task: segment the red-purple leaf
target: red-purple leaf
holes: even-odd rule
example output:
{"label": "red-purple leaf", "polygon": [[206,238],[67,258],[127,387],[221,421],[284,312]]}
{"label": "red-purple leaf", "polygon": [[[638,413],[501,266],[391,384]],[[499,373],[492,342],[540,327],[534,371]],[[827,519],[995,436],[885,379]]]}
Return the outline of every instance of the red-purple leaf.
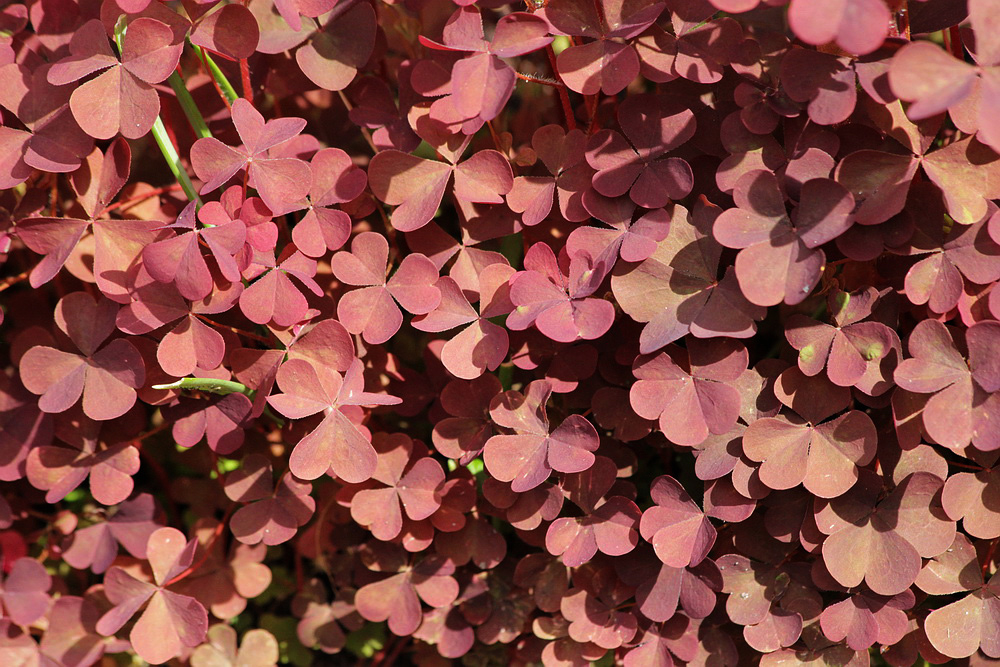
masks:
{"label": "red-purple leaf", "polygon": [[653,481],[650,493],[656,505],[644,512],[640,524],[640,531],[644,539],[652,543],[657,555],[665,565],[678,568],[698,565],[706,556],[715,542],[716,529],[679,483],[670,476],[662,476]]}

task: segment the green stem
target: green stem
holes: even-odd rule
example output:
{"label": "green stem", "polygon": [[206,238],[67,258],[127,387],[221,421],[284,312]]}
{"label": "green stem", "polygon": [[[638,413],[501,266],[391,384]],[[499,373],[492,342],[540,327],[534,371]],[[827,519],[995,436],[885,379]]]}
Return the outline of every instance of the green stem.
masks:
{"label": "green stem", "polygon": [[171,171],[176,178],[188,199],[200,207],[202,203],[188,174],[181,164],[179,156],[163,125],[162,119],[158,116],[153,124],[152,131],[153,136]]}
{"label": "green stem", "polygon": [[212,77],[217,83],[228,101],[230,105],[237,100],[239,96],[224,74],[207,52],[197,45],[191,44],[192,47],[200,58],[202,58],[206,64]]}
{"label": "green stem", "polygon": [[[181,186],[188,199],[200,207],[202,203],[188,175],[181,164],[179,156],[168,134],[160,116],[158,115],[152,127],[152,134],[171,171]],[[123,42],[126,31],[126,22],[123,15],[115,25],[114,38],[119,54],[123,53]]]}
{"label": "green stem", "polygon": [[196,135],[200,138],[207,138],[211,137],[211,133],[202,115],[180,75],[176,71],[170,75],[167,81],[175,93],[178,101]]}
{"label": "green stem", "polygon": [[521,233],[515,233],[502,238],[500,251],[509,262],[512,267],[517,268],[519,267],[523,250],[523,242]]}
{"label": "green stem", "polygon": [[504,390],[510,390],[513,380],[513,375],[514,367],[512,363],[508,362],[503,362],[499,368],[498,375]]}

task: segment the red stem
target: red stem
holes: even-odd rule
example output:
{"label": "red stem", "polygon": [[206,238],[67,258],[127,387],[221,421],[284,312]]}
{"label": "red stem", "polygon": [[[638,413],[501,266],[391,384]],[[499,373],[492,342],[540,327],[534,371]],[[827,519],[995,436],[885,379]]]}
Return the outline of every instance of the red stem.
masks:
{"label": "red stem", "polygon": [[[374,143],[373,138],[368,128],[363,126],[359,126],[362,135],[368,145],[374,154],[380,152]],[[337,91],[340,99],[347,110],[349,114],[353,108],[353,107],[343,91],[344,90]],[[277,100],[275,103],[276,113],[278,113],[277,106]]]}
{"label": "red stem", "polygon": [[382,658],[377,663],[379,667],[394,665],[397,659],[410,640],[410,637],[399,637],[396,641],[391,651]]}
{"label": "red stem", "polygon": [[982,577],[985,579],[989,571],[989,569],[993,559],[999,538],[995,538],[990,544],[984,561],[982,565]]}
{"label": "red stem", "polygon": [[562,82],[549,80],[535,75],[518,72],[515,71],[515,74],[518,79],[525,81],[558,88],[566,86]]}
{"label": "red stem", "polygon": [[0,282],[0,292],[1,292],[29,278],[31,270],[27,270],[17,275],[8,277],[1,281]]}
{"label": "red stem", "polygon": [[245,99],[252,104],[253,102],[252,84],[250,78],[250,74],[248,62],[247,58],[240,59],[240,70],[242,85],[244,99]]}
{"label": "red stem", "polygon": [[494,128],[491,121],[487,121],[486,124],[488,128],[492,138],[496,150],[502,154],[505,154],[501,141]]}
{"label": "red stem", "polygon": [[949,464],[950,465],[958,468],[979,472],[985,469],[980,466],[970,464],[966,464],[961,462],[951,461]]}
{"label": "red stem", "polygon": [[557,88],[565,120],[567,130],[570,131],[577,129],[575,118],[569,97],[567,88],[562,80],[557,67],[556,56],[551,45],[547,45],[546,50],[552,70],[556,79],[563,84]]}
{"label": "red stem", "polygon": [[195,313],[195,317],[214,327],[222,329],[226,329],[238,335],[252,340],[270,345],[271,341],[267,338],[239,328],[222,324],[212,320],[200,314]]}
{"label": "red stem", "polygon": [[228,99],[216,80],[209,72],[209,67],[208,67],[204,50],[202,50],[199,57],[199,61],[202,72],[207,75],[227,109],[231,107]]}
{"label": "red stem", "polygon": [[589,121],[587,132],[588,136],[594,133],[598,129],[597,116],[597,112],[599,104],[599,93],[594,93],[596,94],[586,96],[586,103]]}
{"label": "red stem", "polygon": [[162,106],[160,114],[167,134],[174,148],[175,152],[179,153],[179,143],[174,129],[170,111],[168,106]]}
{"label": "red stem", "polygon": [[141,441],[145,440],[154,435],[167,429],[172,427],[172,423],[168,422],[164,422],[158,426],[134,438],[133,443],[134,446],[141,450]]}
{"label": "red stem", "polygon": [[889,29],[889,37],[902,37],[908,40],[910,39],[909,17],[907,4],[907,0],[891,0],[889,7],[891,14]]}
{"label": "red stem", "polygon": [[99,213],[98,217],[101,217],[112,211],[126,206],[132,203],[145,200],[169,192],[180,190],[183,188],[179,183],[170,185],[145,191],[132,197],[111,204]]}
{"label": "red stem", "polygon": [[58,183],[58,174],[52,174],[50,195],[51,201],[51,217],[57,217],[57,211],[59,202]]}
{"label": "red stem", "polygon": [[964,61],[964,49],[960,30],[958,26],[951,26],[948,30],[948,34],[950,45],[950,49],[953,56],[960,60]]}
{"label": "red stem", "polygon": [[222,520],[218,523],[213,532],[211,539],[205,547],[204,551],[200,559],[175,577],[163,585],[164,589],[179,582],[189,576],[200,568],[208,559],[211,555],[224,529],[232,508],[230,508]]}

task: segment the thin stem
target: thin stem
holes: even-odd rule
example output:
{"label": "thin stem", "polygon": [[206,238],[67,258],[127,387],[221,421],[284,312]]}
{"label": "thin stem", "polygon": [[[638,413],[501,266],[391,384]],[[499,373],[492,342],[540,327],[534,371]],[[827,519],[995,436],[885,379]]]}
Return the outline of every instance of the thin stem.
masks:
{"label": "thin stem", "polygon": [[559,81],[551,80],[547,78],[536,75],[523,73],[515,71],[515,74],[518,79],[525,81],[558,88],[564,88],[565,84]]}
{"label": "thin stem", "polygon": [[[567,130],[571,131],[577,129],[575,117],[569,97],[567,88],[565,84],[557,89],[564,115]],[[561,75],[559,74],[555,52],[550,44],[546,46],[546,52],[549,59],[550,65],[557,80],[562,81]]]}
{"label": "thin stem", "polygon": [[267,338],[239,328],[222,324],[212,320],[200,314],[195,313],[195,317],[216,328],[226,329],[238,335],[252,340],[270,345],[271,341]]}
{"label": "thin stem", "polygon": [[187,172],[183,167],[176,149],[170,139],[161,118],[158,116],[154,122],[152,129],[153,136],[171,171],[179,183],[187,198],[200,207],[202,203]]}
{"label": "thin stem", "polygon": [[153,474],[162,488],[166,498],[168,516],[171,523],[179,519],[180,513],[176,503],[171,492],[171,481],[163,467],[146,449],[142,447],[140,441],[134,440],[133,443],[139,452],[140,459],[144,461],[153,472]]}
{"label": "thin stem", "polygon": [[209,67],[203,51],[198,54],[202,72],[209,75],[209,78],[213,85],[213,86],[227,109],[231,109],[231,104],[219,84],[216,78],[211,75]]}
{"label": "thin stem", "polygon": [[195,51],[202,59],[209,71],[212,78],[216,83],[224,97],[228,105],[231,105],[235,100],[239,98],[235,90],[225,75],[207,52],[200,47],[192,44]]}
{"label": "thin stem", "polygon": [[174,91],[178,101],[196,135],[200,138],[208,138],[212,136],[203,116],[198,108],[179,73],[175,71],[170,76],[167,81]]}
{"label": "thin stem", "polygon": [[488,128],[496,150],[502,154],[505,154],[506,152],[503,148],[501,141],[494,128],[491,121],[487,121],[486,124]]}
{"label": "thin stem", "polygon": [[889,4],[889,8],[892,14],[889,27],[889,37],[902,37],[908,40],[910,39],[910,32],[908,8],[908,0],[891,0]]}
{"label": "thin stem", "polygon": [[[152,127],[153,136],[171,171],[181,186],[189,200],[194,202],[200,207],[202,203],[189,177],[181,164],[176,148],[171,140],[160,115],[158,115]],[[126,30],[126,22],[120,19],[115,27],[114,38],[119,53],[123,53],[123,42]]]}
{"label": "thin stem", "polygon": [[59,201],[58,184],[58,174],[51,174],[50,204],[50,209],[51,217],[57,217]]}
{"label": "thin stem", "polygon": [[112,211],[126,207],[131,204],[141,202],[160,195],[182,189],[182,186],[178,183],[170,185],[156,188],[142,192],[134,196],[111,204],[99,213],[98,217],[102,217]]}
{"label": "thin stem", "polygon": [[588,136],[594,133],[597,129],[597,120],[598,116],[597,112],[599,104],[599,95],[595,93],[595,94],[585,96],[586,100],[586,105],[588,113],[589,122],[587,132]]}
{"label": "thin stem", "polygon": [[973,464],[967,464],[963,462],[955,461],[949,461],[949,465],[955,467],[976,472],[980,472],[985,469],[981,466]]}
{"label": "thin stem", "polygon": [[954,57],[963,61],[965,60],[963,43],[960,30],[958,26],[951,26],[948,30],[949,43],[951,52]]}
{"label": "thin stem", "polygon": [[385,665],[391,665],[396,664],[397,659],[410,640],[410,637],[398,637],[392,649],[386,654],[382,658],[377,664],[381,667]]}
{"label": "thin stem", "polygon": [[[359,126],[361,132],[366,142],[375,154],[379,152],[379,151],[373,140],[372,136],[369,129],[363,126]],[[345,93],[341,90],[337,93],[343,104],[349,113],[353,108]]]}
{"label": "thin stem", "polygon": [[982,575],[985,580],[989,572],[990,566],[993,560],[998,541],[1000,538],[995,538],[991,542],[982,565]]}
{"label": "thin stem", "polygon": [[1,292],[29,278],[31,270],[27,270],[17,275],[8,277],[0,281],[0,292]]}
{"label": "thin stem", "polygon": [[248,59],[244,58],[239,60],[240,64],[241,81],[243,92],[243,98],[252,104],[253,102],[253,93],[249,70]]}
{"label": "thin stem", "polygon": [[[546,52],[555,80],[561,84],[557,86],[558,93],[564,116],[566,129],[570,131],[576,129],[576,125],[575,116],[569,99],[567,87],[563,81],[558,69],[556,55],[552,47],[550,43],[546,47]],[[542,0],[536,2],[532,0],[526,0],[526,10],[531,13],[546,6],[547,0]],[[537,83],[546,83],[541,80]]]}
{"label": "thin stem", "polygon": [[210,557],[222,534],[232,508],[230,508],[223,519],[215,528],[209,542],[206,545],[203,553],[200,559],[175,577],[163,585],[164,588],[168,587],[177,583],[186,578],[199,569]]}
{"label": "thin stem", "polygon": [[172,428],[172,423],[166,421],[161,424],[148,431],[137,436],[133,440],[133,444],[141,449],[140,442],[169,428]]}

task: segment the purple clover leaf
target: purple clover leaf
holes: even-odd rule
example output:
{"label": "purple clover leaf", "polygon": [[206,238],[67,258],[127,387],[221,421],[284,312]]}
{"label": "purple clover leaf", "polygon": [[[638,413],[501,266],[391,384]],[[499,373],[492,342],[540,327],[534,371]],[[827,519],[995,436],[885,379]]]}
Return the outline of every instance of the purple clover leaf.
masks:
{"label": "purple clover leaf", "polygon": [[586,471],[565,475],[562,488],[569,498],[584,514],[579,517],[562,517],[555,520],[548,526],[545,539],[546,549],[569,567],[578,567],[590,561],[598,551],[611,556],[620,556],[633,550],[638,543],[637,525],[640,517],[640,510],[633,501],[620,495],[608,495],[615,481],[616,467],[610,459],[597,455],[594,465]]}
{"label": "purple clover leaf", "polygon": [[322,422],[297,443],[289,459],[290,470],[298,477],[307,480],[317,479],[330,469],[345,482],[360,483],[371,478],[377,467],[377,455],[369,439],[348,415],[357,415],[357,406],[372,405],[392,405],[400,403],[400,399],[390,396],[365,392],[361,361],[355,360],[344,375],[324,366],[315,365],[303,359],[290,359],[278,369],[277,382],[282,392],[268,397],[268,403],[282,414],[293,419],[299,419],[321,412],[325,413]]}
{"label": "purple clover leaf", "polygon": [[460,152],[444,154],[449,162],[429,160],[395,150],[382,150],[372,158],[368,171],[370,187],[377,198],[386,204],[397,206],[390,218],[393,228],[405,232],[417,230],[432,220],[454,175],[454,195],[460,202],[500,204],[504,201],[503,196],[510,192],[513,186],[513,173],[507,159],[496,150],[483,150],[460,162]]}
{"label": "purple clover leaf", "polygon": [[391,631],[398,636],[407,636],[416,631],[422,619],[421,600],[435,608],[447,606],[455,600],[459,593],[459,584],[452,576],[455,572],[455,566],[448,560],[437,555],[431,554],[415,563],[408,562],[402,554],[402,549],[389,544],[378,552],[368,567],[378,572],[391,573],[389,577],[362,586],[355,595],[355,605],[363,618],[376,622],[387,621]]}
{"label": "purple clover leaf", "polygon": [[[247,233],[246,225],[241,220],[231,220],[198,229],[195,220],[195,210],[193,202],[187,206],[169,228],[181,233],[151,244],[142,249],[143,265],[152,277],[161,282],[175,284],[179,293],[188,300],[197,301],[205,298],[212,292],[213,282],[211,273],[201,249],[203,244],[208,248],[222,277],[231,282],[239,282],[242,276],[234,258],[244,247]],[[202,215],[203,224],[206,218]]]}
{"label": "purple clover leaf", "polygon": [[45,615],[51,602],[48,592],[52,584],[52,579],[41,563],[31,558],[25,557],[13,561],[5,578],[0,577],[0,600],[6,618],[19,625],[27,627]]}
{"label": "purple clover leaf", "polygon": [[839,236],[853,224],[854,200],[849,191],[838,183],[828,179],[814,179],[803,184],[801,202],[793,214],[789,215],[776,177],[769,172],[755,171],[745,175],[735,184],[734,197],[737,207],[722,212],[713,229],[716,240],[728,247],[741,249],[735,263],[736,276],[747,299],[758,306],[773,306],[782,302],[792,305],[802,302],[819,281],[826,263],[825,252],[818,247]]}
{"label": "purple clover leaf", "polygon": [[61,299],[56,308],[55,321],[60,330],[67,335],[81,354],[73,353],[47,346],[34,346],[21,358],[20,369],[25,388],[41,397],[38,405],[43,412],[56,413],[67,411],[83,396],[83,411],[91,418],[101,422],[123,416],[136,402],[136,389],[143,386],[145,375],[144,364],[138,351],[132,343],[123,339],[115,339],[101,347],[114,330],[118,305],[102,297],[97,302],[86,292],[74,292]]}
{"label": "purple clover leaf", "polygon": [[934,441],[956,450],[971,444],[981,450],[990,451],[1000,448],[1000,431],[994,426],[1000,422],[1000,371],[997,366],[995,351],[1000,343],[1000,323],[989,321],[975,324],[966,331],[964,343],[969,348],[967,357],[959,351],[952,333],[946,326],[934,320],[923,320],[915,327],[908,342],[909,358],[902,361],[895,371],[895,381],[904,390],[921,394],[932,394],[922,413],[923,428]]}
{"label": "purple clover leaf", "polygon": [[410,312],[419,315],[427,314],[436,308],[441,300],[441,293],[435,283],[438,279],[438,268],[426,257],[416,253],[407,255],[390,278],[386,277],[389,249],[386,237],[374,232],[362,232],[353,239],[350,251],[340,251],[333,256],[331,263],[334,274],[344,284],[361,287],[341,297],[337,308],[338,318],[351,333],[362,334],[365,341],[371,344],[380,344],[390,339],[399,329],[402,323],[402,315],[397,302]]}
{"label": "purple clover leaf", "polygon": [[527,226],[537,225],[549,216],[552,209],[553,199],[557,199],[560,213],[569,222],[581,222],[590,217],[582,202],[582,193],[590,187],[594,171],[585,161],[586,135],[580,130],[567,131],[557,125],[547,125],[535,130],[532,139],[532,149],[551,176],[519,176],[514,179],[513,187],[507,196],[507,204],[515,213],[520,213],[522,223]]}
{"label": "purple clover leaf", "polygon": [[579,339],[590,340],[600,338],[609,330],[614,321],[614,308],[610,302],[594,296],[608,270],[601,266],[585,251],[572,256],[564,255],[560,262],[546,243],[541,242],[531,246],[524,259],[525,271],[519,272],[510,279],[510,300],[515,307],[507,319],[507,327],[513,330],[523,330],[534,324],[539,331],[554,341],[568,343]]}
{"label": "purple clover leaf", "polygon": [[822,8],[808,0],[791,0],[788,12],[788,23],[794,33],[804,42],[814,45],[823,45],[834,41],[847,52],[864,55],[878,49],[885,39],[891,20],[889,10],[882,0],[837,0]]}
{"label": "purple clover leaf", "polygon": [[605,95],[615,95],[625,88],[639,73],[639,60],[635,48],[628,42],[641,33],[654,22],[664,9],[664,3],[647,0],[636,0],[625,2],[577,2],[573,0],[550,0],[542,10],[554,34],[588,38],[592,41],[566,48],[558,55],[556,63],[560,75],[570,89],[585,95],[592,95],[602,91]]}
{"label": "purple clover leaf", "polygon": [[440,277],[435,284],[441,295],[441,302],[432,312],[414,318],[413,327],[423,331],[444,331],[465,325],[469,325],[447,341],[441,350],[441,360],[447,370],[458,378],[472,380],[481,376],[486,370],[495,371],[506,357],[509,347],[508,333],[504,328],[488,320],[493,317],[509,314],[514,307],[510,300],[508,281],[516,272],[507,263],[496,263],[488,266],[479,273],[479,312],[473,308],[455,280],[447,276]]}
{"label": "purple clover leaf", "polygon": [[694,114],[683,101],[649,95],[631,95],[618,107],[618,119],[625,137],[613,130],[602,130],[591,136],[587,144],[586,160],[597,172],[593,178],[593,187],[605,197],[617,197],[628,193],[633,202],[645,208],[658,209],[689,194],[694,184],[693,173],[689,164],[680,157],[670,157],[666,155],[695,136],[696,126]]}
{"label": "purple clover leaf", "polygon": [[873,287],[864,292],[852,293],[838,291],[830,295],[828,302],[834,321],[833,326],[799,315],[791,316],[786,323],[786,337],[798,353],[798,366],[807,375],[815,375],[826,369],[827,375],[833,383],[839,386],[855,386],[861,381],[872,364],[878,365],[884,357],[892,351],[898,339],[889,327],[879,321],[867,321],[879,295]]}
{"label": "purple clover leaf", "polygon": [[187,541],[181,532],[173,528],[161,528],[150,535],[146,551],[154,582],[138,579],[123,568],[113,566],[105,575],[105,591],[108,598],[115,606],[101,617],[96,626],[98,633],[107,636],[115,634],[142,609],[141,615],[132,627],[129,637],[133,648],[139,656],[151,663],[160,664],[178,655],[187,647],[193,648],[202,642],[208,627],[207,613],[204,607],[194,598],[168,590],[173,580],[191,566],[197,542],[193,540]]}
{"label": "purple clover leaf", "polygon": [[403,527],[403,513],[412,520],[419,521],[428,518],[442,506],[440,488],[445,480],[445,474],[439,463],[427,456],[419,456],[412,439],[402,433],[394,434],[380,434],[372,440],[379,460],[371,479],[384,485],[380,488],[369,488],[358,490],[351,502],[351,515],[360,525],[367,526],[378,540],[389,541],[395,539]]}
{"label": "purple clover leaf", "polygon": [[514,70],[503,59],[521,56],[547,46],[553,39],[549,34],[549,25],[540,17],[524,12],[514,12],[501,17],[496,24],[492,40],[485,40],[481,11],[476,7],[467,5],[457,8],[444,27],[442,44],[420,37],[421,43],[435,49],[472,53],[454,64],[451,74],[452,78],[450,106],[462,121],[464,133],[473,134],[484,123],[494,119],[507,103],[514,90],[516,78]]}
{"label": "purple clover leaf", "polygon": [[943,481],[931,473],[918,472],[910,475],[880,502],[882,478],[864,469],[856,484],[845,494],[826,502],[818,501],[816,508],[816,521],[820,530],[828,536],[822,546],[823,561],[833,578],[841,585],[852,588],[864,581],[874,593],[886,596],[898,595],[913,584],[919,574],[923,558],[931,558],[940,554],[950,547],[955,535],[955,523],[949,520],[941,506],[941,492]]}
{"label": "purple clover leaf", "polygon": [[674,568],[695,567],[705,559],[715,542],[717,533],[715,528],[678,481],[669,476],[660,476],[654,480],[650,488],[651,498],[655,504],[643,513],[639,528],[644,539],[653,545],[656,555],[664,564]]}
{"label": "purple clover leaf", "polygon": [[333,205],[346,203],[361,195],[367,183],[367,175],[363,170],[354,165],[349,155],[338,148],[327,148],[316,152],[311,161],[312,182],[307,201],[306,212],[292,230],[292,239],[298,249],[307,256],[317,258],[322,256],[329,250],[339,250],[349,239],[351,228],[350,215],[341,210],[333,208]]}
{"label": "purple clover leaf", "polygon": [[252,454],[244,458],[240,469],[234,471],[227,476],[225,484],[226,495],[232,500],[247,504],[236,511],[230,524],[231,530],[240,542],[251,545],[262,542],[270,546],[280,544],[294,537],[299,527],[308,522],[315,510],[315,499],[310,496],[312,485],[285,474],[275,485],[272,478],[272,468],[269,460],[260,455]]}
{"label": "purple clover leaf", "polygon": [[64,547],[63,556],[67,563],[78,569],[89,568],[97,575],[106,571],[118,554],[120,544],[132,557],[144,559],[149,536],[163,525],[157,521],[161,513],[153,496],[148,493],[140,493],[134,498],[122,502],[108,510],[101,521],[75,531],[69,544]]}
{"label": "purple clover leaf", "polygon": [[496,424],[515,433],[491,436],[485,447],[483,455],[486,468],[495,479],[511,483],[511,491],[521,493],[536,488],[548,478],[553,470],[565,473],[583,472],[593,465],[599,442],[596,430],[585,418],[575,414],[568,416],[558,427],[551,431],[545,405],[552,392],[551,384],[545,381],[534,381],[528,385],[524,394],[514,391],[508,391],[492,399],[490,412]]}
{"label": "purple clover leaf", "polygon": [[[296,4],[322,5],[333,10],[326,19],[326,23],[309,37],[308,41],[296,51],[295,59],[301,70],[312,83],[326,90],[339,91],[347,87],[354,78],[357,72],[370,58],[375,45],[377,25],[376,14],[372,6],[364,3],[355,4],[339,3],[335,0],[299,0]],[[279,0],[276,4],[281,8],[282,4],[288,4],[289,0]],[[316,15],[325,14],[325,10]]]}
{"label": "purple clover leaf", "polygon": [[88,21],[75,32],[69,46],[69,55],[53,65],[47,75],[49,83],[60,86],[75,82],[93,73],[104,70],[100,75],[75,88],[68,102],[74,117],[83,130],[96,139],[110,139],[120,132],[127,139],[137,139],[148,133],[160,111],[159,96],[153,85],[163,82],[177,66],[184,44],[176,41],[173,30],[167,24],[150,18],[142,17],[131,21],[123,39],[121,60],[112,52],[104,26],[98,19]]}
{"label": "purple clover leaf", "polygon": [[722,247],[711,234],[712,225],[720,212],[719,208],[700,202],[692,214],[679,205],[674,205],[668,233],[648,258],[637,265],[617,263],[611,282],[613,292],[621,308],[636,321],[646,323],[639,337],[639,352],[650,354],[690,333],[697,338],[729,337],[734,338],[750,338],[756,331],[756,321],[764,317],[766,309],[749,302],[740,290],[734,271],[730,266],[720,280]]}
{"label": "purple clover leaf", "polygon": [[654,355],[636,357],[632,372],[638,380],[630,390],[630,404],[640,417],[659,420],[660,429],[668,439],[678,444],[692,446],[702,443],[710,434],[719,435],[727,432],[735,425],[739,415],[741,402],[739,392],[732,384],[746,371],[748,360],[746,348],[740,343],[731,339],[706,340],[692,339],[685,354],[680,349],[669,349]]}
{"label": "purple clover leaf", "polygon": [[490,413],[490,406],[493,398],[502,393],[502,385],[495,375],[484,374],[473,380],[452,380],[441,390],[440,399],[441,405],[449,416],[436,423],[431,437],[435,447],[444,456],[456,460],[462,465],[467,465],[472,460],[479,456],[489,439],[495,432]]}
{"label": "purple clover leaf", "polygon": [[220,187],[241,170],[245,170],[252,186],[256,188],[265,204],[273,213],[283,213],[308,195],[311,182],[309,165],[300,159],[289,157],[270,158],[267,151],[297,136],[305,128],[306,120],[299,118],[282,118],[266,121],[251,103],[241,98],[232,104],[232,119],[243,145],[238,148],[231,147],[214,138],[200,138],[191,148],[191,161],[194,171],[205,183],[200,190],[202,195]]}
{"label": "purple clover leaf", "polygon": [[323,295],[323,290],[313,278],[317,269],[316,261],[299,252],[293,245],[288,245],[276,261],[272,255],[258,256],[262,262],[257,268],[263,274],[243,291],[239,299],[240,309],[249,320],[258,324],[266,324],[273,321],[277,326],[286,327],[297,324],[304,320],[309,310],[308,302],[301,289],[296,286],[289,276],[293,276],[312,293],[318,297]]}
{"label": "purple clover leaf", "polygon": [[2,186],[13,187],[27,178],[33,168],[55,173],[63,173],[75,171],[93,148],[93,139],[82,130],[72,115],[69,104],[73,86],[53,86],[46,78],[52,65],[22,63],[11,63],[0,68],[0,104],[15,114],[27,128],[28,133],[7,126],[2,130],[4,143],[11,142],[21,145],[4,162]]}

